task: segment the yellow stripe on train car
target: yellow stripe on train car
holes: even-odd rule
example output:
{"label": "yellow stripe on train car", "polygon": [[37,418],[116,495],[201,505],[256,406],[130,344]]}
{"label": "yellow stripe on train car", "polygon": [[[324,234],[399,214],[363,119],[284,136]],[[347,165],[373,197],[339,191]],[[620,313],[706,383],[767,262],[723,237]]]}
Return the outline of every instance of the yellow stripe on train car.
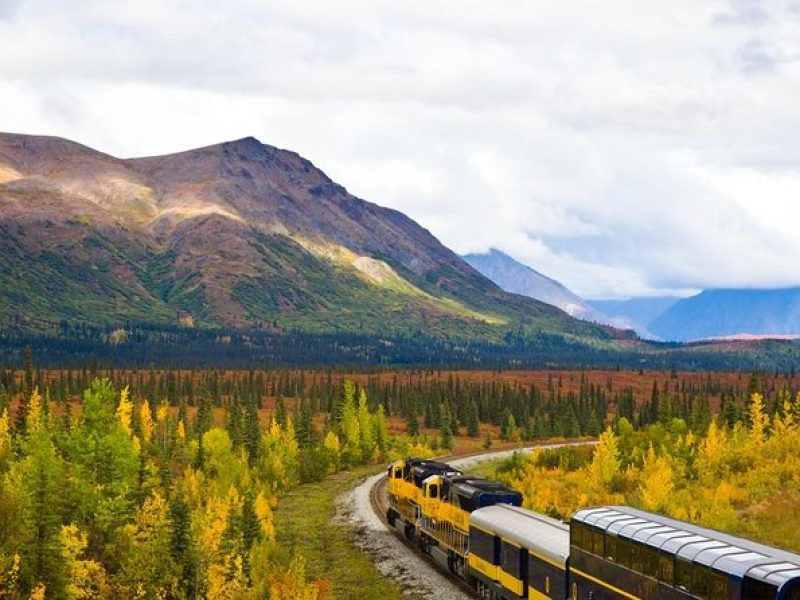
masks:
{"label": "yellow stripe on train car", "polygon": [[586,573],[571,566],[570,570],[571,572],[581,576],[631,600],[641,600],[639,596],[634,595],[612,585]]}
{"label": "yellow stripe on train car", "polygon": [[499,581],[502,586],[511,591],[518,596],[521,596],[523,591],[523,582],[512,575],[507,573],[501,568],[499,568]]}
{"label": "yellow stripe on train car", "polygon": [[531,600],[550,600],[550,597],[537,590],[533,587],[529,585],[528,591],[529,589],[528,598]]}
{"label": "yellow stripe on train car", "polygon": [[481,573],[493,581],[498,581],[498,575],[499,567],[479,557],[471,552],[468,558],[468,563],[471,568],[480,573]]}

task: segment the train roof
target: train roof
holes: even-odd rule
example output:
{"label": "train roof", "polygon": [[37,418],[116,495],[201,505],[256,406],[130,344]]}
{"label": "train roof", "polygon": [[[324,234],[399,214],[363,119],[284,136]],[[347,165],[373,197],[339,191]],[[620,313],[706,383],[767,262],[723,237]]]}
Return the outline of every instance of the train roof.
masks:
{"label": "train roof", "polygon": [[474,510],[470,515],[470,523],[483,530],[495,533],[508,540],[516,543],[560,566],[565,567],[569,554],[569,527],[562,522],[547,516],[525,509],[504,504],[499,504]]}
{"label": "train roof", "polygon": [[580,510],[573,515],[572,519],[601,529],[611,534],[638,542],[673,554],[682,559],[711,567],[719,571],[741,577],[746,575],[754,579],[768,582],[780,588],[785,582],[800,578],[800,555],[711,529],[702,527],[626,506],[607,506]]}
{"label": "train roof", "polygon": [[461,475],[461,472],[447,464],[442,462],[422,459],[408,459],[405,464],[413,482],[417,487],[421,487],[424,481],[432,475],[438,475],[442,476],[451,474],[454,475]]}
{"label": "train roof", "polygon": [[494,493],[511,493],[518,494],[520,493],[499,482],[483,478],[460,475],[457,476],[447,477],[448,482],[452,487],[456,487],[462,492],[471,494],[487,492]]}

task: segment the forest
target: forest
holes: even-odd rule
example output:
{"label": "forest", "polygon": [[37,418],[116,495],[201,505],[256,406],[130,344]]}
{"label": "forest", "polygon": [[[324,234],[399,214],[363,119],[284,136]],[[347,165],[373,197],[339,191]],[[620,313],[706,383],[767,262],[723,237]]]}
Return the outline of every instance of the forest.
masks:
{"label": "forest", "polygon": [[428,455],[431,451],[403,436],[390,436],[382,407],[370,411],[364,390],[344,381],[323,433],[299,409],[290,415],[280,404],[263,426],[255,401],[236,392],[227,401],[221,420],[202,402],[190,419],[183,404],[175,410],[167,401],[133,395],[127,387],[117,389],[108,377],[90,379],[77,403],[52,401],[49,389],[42,393],[27,369],[16,405],[0,408],[0,592],[1,598],[293,598],[310,600],[328,597],[325,580],[307,581],[302,554],[287,555],[275,541],[273,510],[281,495],[300,481],[314,480],[337,470],[411,454]]}
{"label": "forest", "polygon": [[331,368],[336,367],[399,367],[457,369],[537,369],[546,368],[579,369],[591,365],[597,368],[623,369],[723,371],[761,369],[788,371],[800,366],[800,341],[780,340],[734,343],[677,344],[620,340],[598,340],[521,328],[508,332],[498,341],[453,338],[432,335],[422,330],[382,335],[351,331],[316,333],[296,330],[274,331],[266,329],[200,328],[133,323],[99,325],[70,321],[52,322],[15,316],[0,321],[0,363],[20,365],[26,348],[32,348],[43,366],[79,368],[96,362],[104,366],[146,368],[154,365],[187,368],[209,367],[245,369],[271,367]]}
{"label": "forest", "polygon": [[596,452],[576,450],[536,454],[530,461],[517,457],[498,471],[500,476],[525,492],[528,506],[564,517],[581,504],[623,501],[783,544],[777,519],[796,511],[797,463],[800,382],[792,372],[712,373],[631,370],[543,371],[336,370],[100,369],[95,363],[76,369],[47,369],[34,364],[32,352],[26,350],[22,366],[0,368],[0,542],[0,598],[328,598],[331,594],[327,581],[307,576],[302,551],[289,550],[276,541],[274,511],[282,496],[300,484],[364,464],[379,466],[399,456],[421,456],[540,439],[601,438]]}
{"label": "forest", "polygon": [[749,538],[796,552],[800,551],[800,538],[796,535],[800,524],[800,393],[793,396],[785,389],[779,393],[776,412],[768,410],[760,393],[754,392],[743,410],[724,410],[710,420],[706,429],[696,434],[681,417],[665,418],[637,430],[626,417],[620,417],[600,437],[595,449],[570,447],[547,451],[538,450],[529,456],[518,454],[494,468],[494,475],[523,493],[525,507],[563,519],[585,506],[626,504]]}

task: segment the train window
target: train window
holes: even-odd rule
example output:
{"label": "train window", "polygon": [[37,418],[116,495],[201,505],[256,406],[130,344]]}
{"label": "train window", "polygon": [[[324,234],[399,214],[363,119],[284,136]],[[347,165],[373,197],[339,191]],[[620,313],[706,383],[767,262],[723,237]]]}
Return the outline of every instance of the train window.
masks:
{"label": "train window", "polygon": [[708,586],[708,597],[713,599],[720,598],[728,598],[728,578],[721,573],[712,570],[708,570],[708,575],[709,579]]}
{"label": "train window", "polygon": [[618,538],[611,535],[607,535],[605,542],[605,555],[606,559],[613,561],[617,561],[617,546]]}
{"label": "train window", "polygon": [[630,567],[631,563],[631,542],[624,538],[617,538],[617,561],[618,563],[627,567]]}
{"label": "train window", "polygon": [[675,559],[675,587],[678,587],[688,591],[690,589],[691,577],[691,563],[681,559]]}
{"label": "train window", "polygon": [[691,584],[690,590],[693,595],[705,598],[709,596],[709,570],[699,565],[693,565],[692,569]]}
{"label": "train window", "polygon": [[521,568],[521,549],[505,541],[501,540],[501,558],[502,570],[516,578],[520,578]]}
{"label": "train window", "polygon": [[428,497],[433,499],[438,498],[438,496],[439,488],[437,484],[431,484],[428,489]]}
{"label": "train window", "polygon": [[784,600],[800,600],[800,585],[797,585],[787,591],[784,595]]}
{"label": "train window", "polygon": [[674,555],[663,552],[659,554],[659,579],[664,582],[670,585],[674,585]]}
{"label": "train window", "polygon": [[642,552],[642,547],[638,544],[631,542],[630,545],[630,568],[638,572],[642,572],[643,568],[642,563],[643,559]]}
{"label": "train window", "polygon": [[475,554],[479,558],[492,564],[497,564],[495,553],[495,537],[473,527],[470,530],[470,552]]}
{"label": "train window", "polygon": [[650,547],[644,545],[640,548],[642,560],[642,568],[641,572],[646,575],[657,579],[659,570],[658,559],[658,554],[656,550]]}
{"label": "train window", "polygon": [[746,598],[749,600],[765,600],[768,598],[773,599],[777,597],[777,587],[766,582],[755,580],[748,577],[744,577],[743,593],[742,597]]}
{"label": "train window", "polygon": [[598,530],[594,529],[592,530],[593,538],[593,547],[592,552],[598,556],[604,556],[604,533]]}
{"label": "train window", "polygon": [[576,521],[572,521],[570,524],[570,544],[577,547],[582,547],[581,540],[582,525]]}

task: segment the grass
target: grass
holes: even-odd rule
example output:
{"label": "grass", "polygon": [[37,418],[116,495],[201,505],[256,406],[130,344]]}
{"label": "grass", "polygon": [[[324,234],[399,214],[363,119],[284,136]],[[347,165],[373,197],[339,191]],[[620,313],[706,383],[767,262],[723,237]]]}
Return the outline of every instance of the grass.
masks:
{"label": "grass", "polygon": [[331,475],[318,482],[299,485],[280,500],[275,510],[275,519],[278,541],[281,547],[291,553],[298,550],[307,561],[307,576],[312,579],[323,578],[329,580],[334,598],[349,599],[379,598],[383,600],[399,600],[404,597],[398,586],[381,575],[368,556],[354,547],[351,542],[355,533],[353,527],[347,524],[332,521],[336,511],[336,500],[338,496],[356,486],[363,477],[376,473],[378,469],[373,465]]}

